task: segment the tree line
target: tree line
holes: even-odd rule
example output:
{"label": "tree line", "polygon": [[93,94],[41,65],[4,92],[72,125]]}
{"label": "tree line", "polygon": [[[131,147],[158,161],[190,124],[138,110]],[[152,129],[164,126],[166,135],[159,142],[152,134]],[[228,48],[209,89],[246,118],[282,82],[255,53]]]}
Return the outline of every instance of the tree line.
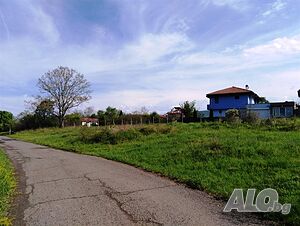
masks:
{"label": "tree line", "polygon": [[38,79],[37,86],[41,94],[37,96],[29,103],[30,107],[15,118],[13,117],[12,113],[5,111],[0,111],[0,131],[23,130],[50,127],[60,127],[76,125],[77,126],[81,124],[82,117],[97,118],[100,125],[131,124],[168,122],[174,120],[179,120],[183,121],[183,117],[188,118],[195,117],[195,101],[189,102],[187,101],[181,104],[182,114],[174,118],[168,115],[166,117],[162,117],[156,112],[149,112],[145,107],[138,111],[130,113],[125,113],[121,110],[114,107],[109,106],[104,110],[94,111],[91,107],[82,112],[72,110],[91,98],[91,84],[85,79],[84,75],[70,68],[61,66],[53,70],[47,72]]}

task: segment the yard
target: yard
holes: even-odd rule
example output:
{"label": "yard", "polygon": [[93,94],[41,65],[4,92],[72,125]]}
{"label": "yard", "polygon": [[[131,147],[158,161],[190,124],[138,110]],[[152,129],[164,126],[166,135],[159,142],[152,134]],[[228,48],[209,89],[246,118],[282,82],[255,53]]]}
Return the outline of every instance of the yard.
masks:
{"label": "yard", "polygon": [[118,126],[111,128],[88,128],[70,127],[62,129],[55,128],[26,131],[12,135],[14,138],[75,152],[103,157],[123,162],[151,171],[156,172],[184,183],[191,187],[203,190],[225,200],[230,196],[234,188],[254,188],[261,190],[271,187],[277,190],[279,194],[279,203],[292,203],[291,213],[287,216],[280,213],[262,214],[260,216],[296,226],[300,219],[300,124],[298,120],[287,121],[269,122],[264,125],[251,126],[246,124],[231,125],[223,123],[195,123],[185,124],[177,123],[168,125],[126,126]]}

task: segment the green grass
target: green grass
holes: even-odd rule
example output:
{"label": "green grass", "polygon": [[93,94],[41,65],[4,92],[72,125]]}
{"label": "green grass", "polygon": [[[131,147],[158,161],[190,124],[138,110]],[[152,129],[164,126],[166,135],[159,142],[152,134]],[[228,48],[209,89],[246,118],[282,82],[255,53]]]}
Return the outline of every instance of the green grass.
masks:
{"label": "green grass", "polygon": [[[271,187],[277,190],[279,194],[279,203],[292,203],[292,209],[290,215],[284,215],[280,213],[260,214],[264,217],[288,224],[295,225],[300,222],[300,133],[297,126],[283,125],[285,124],[264,126],[230,125],[218,123],[194,123],[189,124],[175,124],[168,126],[149,126],[130,129],[129,136],[126,132],[128,128],[101,129],[93,128],[85,128],[43,129],[32,131],[26,131],[12,135],[12,137],[65,150],[98,156],[123,162],[173,178],[194,188],[202,189],[216,196],[227,200],[234,188],[254,188],[261,190]],[[105,135],[106,139],[98,138]]]}
{"label": "green grass", "polygon": [[16,186],[16,181],[14,176],[13,169],[11,162],[10,162],[2,149],[0,149],[0,225],[10,225],[10,221],[7,217],[7,212],[9,208],[11,198],[15,190]]}

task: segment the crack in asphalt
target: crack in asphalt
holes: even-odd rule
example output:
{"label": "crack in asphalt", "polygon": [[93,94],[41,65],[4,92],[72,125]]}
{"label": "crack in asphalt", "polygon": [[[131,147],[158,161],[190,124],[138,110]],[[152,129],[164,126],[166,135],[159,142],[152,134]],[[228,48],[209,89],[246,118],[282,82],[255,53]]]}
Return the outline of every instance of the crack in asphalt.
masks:
{"label": "crack in asphalt", "polygon": [[94,179],[93,179],[87,176],[92,173],[94,172],[89,172],[84,174],[84,175],[80,177],[68,178],[62,178],[53,180],[38,182],[31,184],[26,185],[31,188],[30,192],[26,194],[29,195],[33,195],[34,189],[34,185],[54,182],[68,180],[72,180],[85,179],[89,181],[95,181],[99,182],[100,186],[104,188],[105,188],[104,194],[97,194],[85,196],[77,196],[57,199],[44,201],[43,202],[39,202],[28,206],[33,209],[36,208],[36,210],[26,217],[27,219],[37,212],[40,207],[36,207],[48,203],[66,200],[72,200],[86,198],[95,197],[106,196],[116,203],[116,204],[120,210],[124,213],[131,222],[136,223],[142,222],[147,223],[149,223],[157,225],[163,225],[155,220],[155,218],[152,214],[152,218],[149,218],[145,220],[136,219],[136,217],[127,210],[124,207],[124,205],[133,200],[124,201],[120,201],[115,195],[128,196],[126,195],[132,194],[136,192],[140,192],[145,191],[159,189],[174,186],[176,185],[170,185],[166,186],[156,187],[145,189],[141,189],[132,191],[124,192],[119,192],[115,190],[99,179],[100,178]]}
{"label": "crack in asphalt", "polygon": [[41,184],[55,182],[66,180],[71,180],[82,179],[85,177],[70,177],[66,178],[55,179],[51,180],[43,181],[36,182],[32,184],[28,184],[28,185]]}
{"label": "crack in asphalt", "polygon": [[168,187],[173,186],[175,185],[151,188],[147,189],[143,189],[127,192],[119,192],[108,186],[105,182],[101,181],[101,179],[97,178],[98,179],[93,179],[87,176],[91,173],[86,173],[83,177],[90,181],[99,181],[99,182],[103,188],[104,187],[106,190],[104,191],[105,195],[115,202],[118,207],[128,218],[131,222],[136,223],[142,222],[147,223],[149,223],[157,225],[163,225],[162,223],[155,221],[155,217],[153,215],[154,220],[149,218],[145,220],[138,220],[134,218],[136,217],[123,207],[124,205],[132,200],[127,201],[123,202],[121,201],[116,197],[114,197],[114,195],[118,195],[125,196],[131,194],[135,192],[151,190]]}
{"label": "crack in asphalt", "polygon": [[103,194],[99,194],[95,195],[91,195],[81,196],[76,196],[63,198],[51,200],[43,201],[44,202],[39,202],[29,206],[31,208],[33,208],[39,205],[45,204],[53,202],[68,200],[80,199],[85,198],[89,198],[94,197],[103,196]]}

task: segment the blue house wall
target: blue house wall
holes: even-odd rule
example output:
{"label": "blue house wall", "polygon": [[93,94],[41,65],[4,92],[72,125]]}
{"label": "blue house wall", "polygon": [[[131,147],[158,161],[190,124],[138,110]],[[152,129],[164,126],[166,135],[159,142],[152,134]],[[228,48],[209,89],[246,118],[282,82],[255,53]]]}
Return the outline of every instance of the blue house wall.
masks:
{"label": "blue house wall", "polygon": [[251,104],[255,104],[255,101],[253,95],[245,94],[236,94],[232,95],[223,95],[211,96],[210,99],[210,103],[208,106],[208,110],[212,110],[213,112],[213,117],[225,117],[225,112],[230,109],[246,109],[246,105]]}

